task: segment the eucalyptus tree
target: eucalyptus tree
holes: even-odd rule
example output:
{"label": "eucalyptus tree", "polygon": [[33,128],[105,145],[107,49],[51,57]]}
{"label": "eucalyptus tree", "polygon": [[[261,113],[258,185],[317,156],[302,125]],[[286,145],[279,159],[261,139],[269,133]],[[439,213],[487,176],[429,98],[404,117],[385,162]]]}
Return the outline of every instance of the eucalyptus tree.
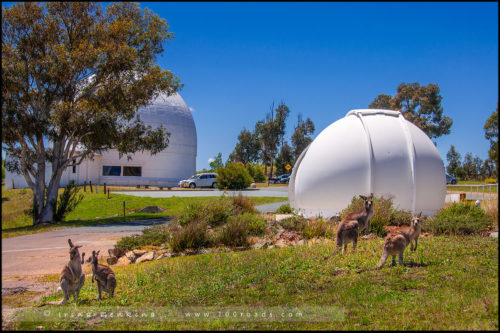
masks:
{"label": "eucalyptus tree", "polygon": [[298,119],[297,125],[292,136],[292,140],[293,152],[295,157],[295,161],[299,157],[302,152],[312,141],[311,135],[314,133],[315,129],[314,123],[312,121],[309,117],[304,122],[300,113]]}
{"label": "eucalyptus tree", "polygon": [[397,93],[393,96],[382,94],[377,97],[369,106],[369,108],[389,109],[401,111],[406,119],[413,123],[426,133],[431,139],[436,138],[449,133],[453,122],[451,118],[443,115],[443,108],[441,105],[442,96],[440,94],[440,87],[436,84],[430,84],[426,86],[422,86],[417,82],[413,83],[401,83],[397,88]]}
{"label": "eucalyptus tree", "polygon": [[[8,169],[22,174],[34,195],[33,224],[52,221],[62,173],[69,165],[81,163],[85,158],[91,158],[94,152],[115,148],[123,155],[145,150],[155,154],[166,148],[169,142],[169,134],[162,126],[154,130],[140,121],[137,116],[138,108],[146,105],[160,93],[172,94],[182,87],[178,78],[168,70],[162,70],[156,63],[156,56],[163,52],[163,42],[174,38],[166,21],[147,9],[143,10],[135,3],[115,3],[103,9],[99,2],[48,2],[44,4],[27,2],[2,8],[2,146],[9,158]],[[50,177],[46,180],[45,171],[49,163],[51,167]]]}
{"label": "eucalyptus tree", "polygon": [[485,123],[484,127],[485,133],[485,138],[490,141],[490,148],[488,152],[489,156],[488,164],[493,164],[494,168],[493,174],[496,176],[498,175],[498,105],[496,110],[492,113]]}

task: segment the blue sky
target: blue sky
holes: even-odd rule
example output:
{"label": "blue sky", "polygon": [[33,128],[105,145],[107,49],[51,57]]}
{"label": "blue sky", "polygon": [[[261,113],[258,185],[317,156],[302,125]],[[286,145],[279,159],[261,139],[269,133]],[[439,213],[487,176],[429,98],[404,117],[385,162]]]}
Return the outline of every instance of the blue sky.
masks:
{"label": "blue sky", "polygon": [[497,106],[498,96],[498,3],[296,3],[145,3],[140,6],[149,8],[167,20],[176,38],[166,45],[164,54],[158,60],[160,65],[175,72],[184,84],[181,94],[188,105],[192,107],[198,135],[197,169],[208,168],[208,159],[221,152],[225,161],[235,146],[241,128],[253,129],[255,123],[266,116],[272,102],[279,103],[282,99],[291,109],[287,131],[288,139],[291,135],[299,113],[312,119],[316,127],[314,137],[333,122],[343,117],[351,109],[366,108],[379,93],[395,95],[397,86],[402,82],[437,83],[441,89],[443,112],[454,120],[451,133],[436,140],[438,149],[446,165],[446,153],[453,143],[462,156],[469,151],[485,160],[490,145],[484,137],[483,124]]}
{"label": "blue sky", "polygon": [[483,125],[498,104],[498,4],[493,2],[479,3],[435,3],[431,2],[411,3],[347,3],[331,2],[307,3],[297,2],[261,3],[257,2],[243,3],[141,2],[141,8],[148,7],[167,21],[176,38],[165,45],[165,51],[158,59],[159,65],[174,72],[185,85],[180,94],[192,109],[198,136],[197,170],[209,167],[208,159],[221,152],[224,162],[234,148],[242,128],[252,129],[258,120],[265,118],[271,104],[283,101],[291,110],[285,138],[290,138],[299,113],[312,119],[316,127],[313,138],[329,125],[344,116],[350,109],[365,108],[381,93],[394,95],[400,82],[437,83],[441,89],[443,112],[454,120],[450,134],[437,139],[437,147],[446,165],[446,154],[452,143],[463,156],[469,151],[485,160],[490,144],[484,137]]}

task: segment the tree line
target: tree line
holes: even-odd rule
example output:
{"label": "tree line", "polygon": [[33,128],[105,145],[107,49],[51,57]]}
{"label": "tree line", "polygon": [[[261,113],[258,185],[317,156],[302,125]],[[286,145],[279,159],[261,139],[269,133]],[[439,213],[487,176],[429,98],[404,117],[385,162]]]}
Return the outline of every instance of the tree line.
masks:
{"label": "tree line", "polygon": [[291,138],[291,144],[285,139],[286,131],[286,125],[290,112],[289,108],[283,101],[275,108],[274,103],[270,106],[270,110],[264,119],[258,121],[255,125],[253,131],[243,128],[238,137],[236,145],[232,153],[229,155],[228,162],[240,162],[244,164],[251,163],[262,163],[264,166],[264,172],[268,179],[274,174],[285,174],[291,172],[285,168],[288,164],[293,167],[296,160],[302,152],[312,141],[311,135],[315,132],[314,122],[308,117],[304,122],[302,115],[298,115],[297,123]]}

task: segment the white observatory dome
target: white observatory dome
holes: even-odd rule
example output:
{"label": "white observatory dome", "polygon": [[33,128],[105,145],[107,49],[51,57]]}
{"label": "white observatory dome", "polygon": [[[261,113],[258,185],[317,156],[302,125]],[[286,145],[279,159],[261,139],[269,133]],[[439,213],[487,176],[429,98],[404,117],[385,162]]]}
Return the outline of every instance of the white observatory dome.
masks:
{"label": "white observatory dome", "polygon": [[407,120],[398,111],[371,109],[361,109],[348,112],[345,117],[335,122],[322,131],[309,146],[305,149],[297,160],[293,169],[289,187],[290,206],[306,216],[317,216],[330,217],[337,214],[349,205],[353,196],[373,194],[377,196],[393,196],[394,207],[426,214],[432,214],[443,206],[446,192],[446,182],[443,162],[434,144],[424,132]]}

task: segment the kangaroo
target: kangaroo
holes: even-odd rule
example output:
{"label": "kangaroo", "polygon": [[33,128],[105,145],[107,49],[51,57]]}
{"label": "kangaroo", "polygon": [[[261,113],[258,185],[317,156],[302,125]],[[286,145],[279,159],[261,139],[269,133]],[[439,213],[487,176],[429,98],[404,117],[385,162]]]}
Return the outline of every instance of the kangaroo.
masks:
{"label": "kangaroo", "polygon": [[70,260],[65,266],[61,274],[60,281],[60,287],[63,292],[64,297],[61,304],[65,304],[69,299],[70,296],[74,294],[75,302],[78,303],[78,298],[80,290],[84,283],[85,279],[85,275],[82,270],[82,266],[85,254],[83,252],[81,258],[78,248],[83,247],[80,245],[74,246],[70,238],[68,241],[70,248],[69,252],[70,256]]}
{"label": "kangaroo", "polygon": [[348,242],[353,241],[353,251],[357,250],[356,249],[357,244],[357,240],[360,230],[366,229],[369,234],[370,226],[370,220],[374,213],[373,208],[373,192],[368,197],[361,195],[360,196],[364,201],[364,209],[362,212],[354,213],[349,214],[343,218],[339,225],[337,229],[337,248],[334,253],[338,252],[339,248],[343,245],[342,256],[347,249]]}
{"label": "kangaroo", "polygon": [[113,297],[114,291],[116,287],[116,280],[115,275],[112,269],[106,265],[98,264],[98,256],[100,251],[92,251],[92,257],[88,259],[88,262],[91,262],[91,266],[93,274],[92,277],[92,283],[96,280],[98,288],[98,294],[99,292],[98,300],[101,300],[101,294],[102,290],[103,290],[109,293],[110,297]]}
{"label": "kangaroo", "polygon": [[412,217],[411,227],[398,230],[388,235],[385,240],[384,245],[383,253],[381,259],[376,267],[381,268],[385,263],[389,255],[392,255],[392,265],[396,265],[395,258],[396,254],[400,255],[399,256],[399,261],[400,265],[403,265],[403,254],[406,247],[410,244],[410,250],[416,250],[417,246],[418,238],[421,232],[420,215],[421,217],[422,211],[420,213]]}

